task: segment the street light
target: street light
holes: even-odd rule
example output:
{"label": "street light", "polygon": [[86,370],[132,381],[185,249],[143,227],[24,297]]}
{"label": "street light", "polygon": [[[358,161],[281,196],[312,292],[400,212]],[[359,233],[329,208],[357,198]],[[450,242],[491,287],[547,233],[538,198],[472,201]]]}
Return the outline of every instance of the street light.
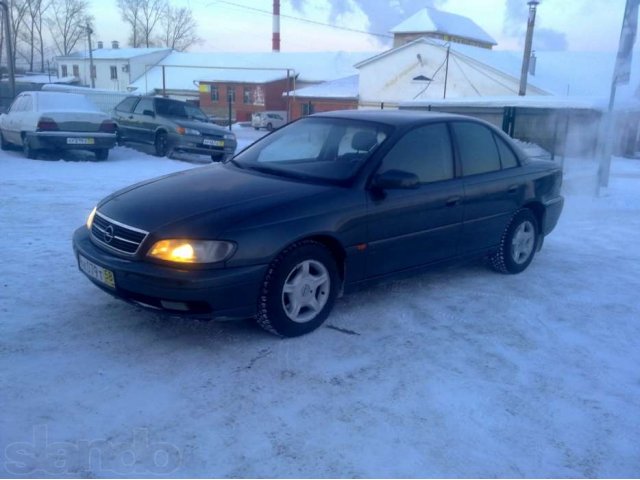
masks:
{"label": "street light", "polygon": [[540,2],[537,0],[531,0],[526,3],[529,5],[529,13],[526,36],[524,53],[520,81],[519,96],[523,96],[526,95],[527,81],[532,45],[533,34],[534,30],[537,6]]}

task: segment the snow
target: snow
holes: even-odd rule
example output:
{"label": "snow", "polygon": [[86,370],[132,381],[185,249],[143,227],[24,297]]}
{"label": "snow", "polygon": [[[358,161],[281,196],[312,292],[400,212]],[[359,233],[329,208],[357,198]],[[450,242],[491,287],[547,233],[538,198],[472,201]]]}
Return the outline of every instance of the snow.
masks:
{"label": "snow", "polygon": [[[566,207],[559,224],[525,273],[515,276],[496,275],[479,262],[435,270],[416,277],[391,282],[341,299],[324,327],[302,338],[283,340],[264,333],[250,322],[202,322],[165,317],[118,301],[96,288],[78,271],[71,247],[71,234],[101,197],[138,180],[199,166],[195,163],[153,157],[129,148],[116,147],[108,161],[98,162],[81,152],[28,161],[18,151],[0,152],[0,351],[1,359],[0,468],[10,476],[109,477],[115,476],[242,477],[636,477],[640,471],[640,277],[640,161],[615,158],[610,185],[605,196],[593,197],[595,163],[582,159],[565,159]],[[264,132],[235,127],[242,147]]]}
{"label": "snow", "polygon": [[296,97],[309,98],[325,98],[358,99],[359,79],[358,75],[354,75],[299,89],[289,92],[289,95]]}
{"label": "snow", "polygon": [[402,22],[391,30],[392,33],[433,33],[435,32],[446,35],[453,35],[494,45],[498,44],[492,37],[472,20],[467,17],[438,10],[431,7],[426,7]]}
{"label": "snow", "polygon": [[97,107],[85,96],[80,94],[70,93],[62,94],[58,92],[32,92],[32,95],[37,98],[38,111],[63,111],[86,112],[94,112],[98,111]]}
{"label": "snow", "polygon": [[[113,49],[104,48],[92,50],[92,56],[94,60],[124,60],[131,59],[161,52],[166,52],[168,53],[172,51],[170,48],[119,48]],[[65,60],[70,59],[90,59],[89,50],[82,50],[66,56],[56,57],[59,59]]]}
{"label": "snow", "polygon": [[165,65],[165,85],[168,90],[198,90],[193,82],[206,81],[231,81],[243,83],[253,83],[261,81],[272,81],[279,78],[286,78],[288,68],[291,76],[297,76],[297,81],[314,83],[336,79],[356,74],[355,64],[373,55],[373,53],[359,52],[264,52],[239,54],[231,52],[191,53],[175,52],[165,58],[129,86],[145,93],[162,86],[162,66]]}

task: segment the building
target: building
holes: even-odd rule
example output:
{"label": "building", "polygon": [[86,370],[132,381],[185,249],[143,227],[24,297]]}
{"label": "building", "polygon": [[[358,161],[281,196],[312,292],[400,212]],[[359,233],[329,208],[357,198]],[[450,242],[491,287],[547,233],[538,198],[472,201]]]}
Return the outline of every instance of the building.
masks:
{"label": "building", "polygon": [[463,16],[441,11],[431,7],[427,7],[419,11],[392,29],[393,37],[393,48],[397,47],[423,37],[432,38],[442,41],[470,45],[491,50],[497,43],[489,34],[469,18]]}
{"label": "building", "polygon": [[[155,65],[165,57],[170,54],[172,50],[167,48],[119,48],[118,42],[114,41],[111,49],[103,48],[102,42],[98,42],[98,48],[92,51],[94,70],[93,75],[96,88],[118,91],[126,91],[128,86],[138,78],[143,75],[145,71]],[[88,51],[80,51],[67,56],[56,57],[59,77],[65,77],[72,76],[78,78],[80,85],[91,86],[90,69],[90,56]]]}
{"label": "building", "polygon": [[289,92],[289,96],[291,100],[291,120],[296,119],[310,114],[337,110],[358,109],[358,75],[350,76],[316,85],[306,87]]}

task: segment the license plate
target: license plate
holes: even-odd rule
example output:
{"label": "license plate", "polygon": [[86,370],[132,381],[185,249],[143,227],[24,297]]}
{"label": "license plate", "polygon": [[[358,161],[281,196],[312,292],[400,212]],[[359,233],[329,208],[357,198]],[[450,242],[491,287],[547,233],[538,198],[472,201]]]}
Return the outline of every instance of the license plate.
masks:
{"label": "license plate", "polygon": [[94,138],[67,138],[67,144],[80,145],[93,145],[95,142]]}
{"label": "license plate", "polygon": [[203,142],[204,145],[218,147],[224,147],[224,141],[222,140],[216,140],[208,139],[204,139]]}
{"label": "license plate", "polygon": [[80,255],[78,257],[79,267],[82,271],[90,277],[103,284],[115,289],[115,280],[113,272],[109,270],[99,266]]}

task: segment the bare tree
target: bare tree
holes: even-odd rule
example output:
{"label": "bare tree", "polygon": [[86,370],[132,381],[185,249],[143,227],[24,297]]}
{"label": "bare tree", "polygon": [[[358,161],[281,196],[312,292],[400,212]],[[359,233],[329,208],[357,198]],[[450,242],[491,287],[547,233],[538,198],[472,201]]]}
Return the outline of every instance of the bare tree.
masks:
{"label": "bare tree", "polygon": [[44,71],[44,40],[43,17],[50,4],[50,0],[27,0],[27,11],[24,16],[22,28],[19,32],[18,37],[21,41],[23,45],[16,45],[19,55],[25,59],[29,64],[30,71],[34,71],[35,61],[36,54],[40,57],[40,71]]}
{"label": "bare tree", "polygon": [[117,4],[121,14],[122,19],[128,24],[131,30],[129,45],[135,48],[143,46],[150,47],[154,45],[153,38],[155,30],[168,7],[167,0],[117,0]]}
{"label": "bare tree", "polygon": [[197,24],[190,9],[186,7],[177,8],[167,5],[164,16],[160,19],[161,29],[161,34],[160,41],[162,45],[178,51],[184,51],[191,46],[203,41],[197,34]]}
{"label": "bare tree", "polygon": [[14,46],[11,61],[15,67],[16,62],[18,38],[22,31],[24,20],[29,8],[29,4],[28,0],[8,0],[9,14],[10,32],[3,32],[6,34],[10,33],[12,42]]}
{"label": "bare tree", "polygon": [[65,56],[70,54],[79,42],[86,34],[86,30],[87,22],[92,20],[88,13],[88,2],[85,0],[52,0],[48,15],[45,20],[59,54]]}
{"label": "bare tree", "polygon": [[131,36],[129,42],[130,46],[135,48],[139,47],[140,20],[141,14],[141,4],[143,0],[117,0],[117,6],[120,11],[122,20],[130,26],[131,30]]}

